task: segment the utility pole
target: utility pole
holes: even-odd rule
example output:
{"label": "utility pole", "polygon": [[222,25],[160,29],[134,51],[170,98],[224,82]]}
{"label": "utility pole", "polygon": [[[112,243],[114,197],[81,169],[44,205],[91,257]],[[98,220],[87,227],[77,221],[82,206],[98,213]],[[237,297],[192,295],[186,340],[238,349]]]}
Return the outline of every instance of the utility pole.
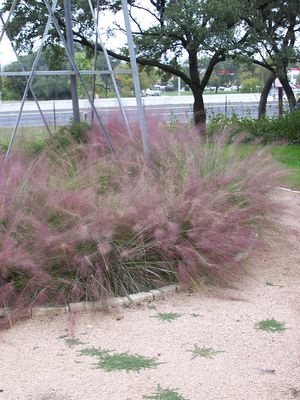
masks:
{"label": "utility pole", "polygon": [[[71,0],[64,0],[65,23],[66,27],[66,39],[68,46],[69,51],[74,59],[74,47],[72,27],[72,19],[71,4]],[[78,97],[77,88],[77,82],[76,75],[70,75],[70,88],[72,101],[73,111],[73,116],[74,122],[80,122],[80,114]]]}

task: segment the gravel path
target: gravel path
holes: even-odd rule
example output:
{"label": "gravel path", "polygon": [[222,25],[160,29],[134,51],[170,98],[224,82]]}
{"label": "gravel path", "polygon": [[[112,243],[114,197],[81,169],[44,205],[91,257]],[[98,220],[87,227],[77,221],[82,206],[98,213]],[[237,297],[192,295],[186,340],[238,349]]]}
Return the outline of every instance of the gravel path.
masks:
{"label": "gravel path", "polygon": [[[49,318],[38,318],[17,324],[12,330],[0,332],[0,400],[140,400],[144,398],[167,400],[217,400],[221,399],[238,400],[277,400],[300,399],[300,193],[279,192],[278,196],[283,202],[283,213],[279,220],[284,228],[265,251],[250,261],[248,270],[238,283],[236,289],[211,288],[192,295],[181,293],[167,299],[131,309],[114,311],[110,314],[90,313],[73,316],[57,316]],[[80,350],[91,347],[114,350],[105,354],[130,353],[156,359],[159,364],[153,368],[139,371],[107,371],[96,366],[97,361],[103,368],[103,358],[80,355]],[[286,329],[282,333],[261,331],[255,327],[259,321],[273,318],[285,324]],[[196,356],[195,349],[200,353],[206,349],[207,357]],[[174,316],[173,320],[169,321],[160,319]],[[159,313],[175,313],[179,315],[163,314],[158,319]],[[283,244],[280,236],[288,239]],[[158,383],[162,389],[159,394]]]}

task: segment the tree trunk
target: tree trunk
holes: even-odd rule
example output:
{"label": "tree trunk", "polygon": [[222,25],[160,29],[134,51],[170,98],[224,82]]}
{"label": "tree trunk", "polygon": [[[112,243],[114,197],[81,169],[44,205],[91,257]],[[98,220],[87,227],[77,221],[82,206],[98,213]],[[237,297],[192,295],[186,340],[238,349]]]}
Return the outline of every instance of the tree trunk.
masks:
{"label": "tree trunk", "polygon": [[290,85],[287,77],[285,76],[279,78],[282,85],[284,91],[287,97],[289,105],[290,111],[293,111],[295,107],[296,101],[294,93]]}
{"label": "tree trunk", "polygon": [[275,78],[274,77],[273,75],[270,75],[264,83],[264,85],[261,92],[260,100],[258,108],[258,118],[261,118],[266,116],[266,109],[267,99],[273,83]]}
{"label": "tree trunk", "polygon": [[194,116],[194,121],[195,125],[200,128],[199,129],[200,133],[205,132],[206,120],[206,115],[203,97],[203,93],[199,86],[197,87],[191,87],[194,98],[193,110]]}
{"label": "tree trunk", "polygon": [[206,116],[203,98],[203,90],[200,85],[200,79],[198,69],[198,65],[197,50],[189,50],[189,69],[191,81],[190,85],[194,98],[193,110],[194,114],[194,122],[199,129],[200,134],[205,132]]}

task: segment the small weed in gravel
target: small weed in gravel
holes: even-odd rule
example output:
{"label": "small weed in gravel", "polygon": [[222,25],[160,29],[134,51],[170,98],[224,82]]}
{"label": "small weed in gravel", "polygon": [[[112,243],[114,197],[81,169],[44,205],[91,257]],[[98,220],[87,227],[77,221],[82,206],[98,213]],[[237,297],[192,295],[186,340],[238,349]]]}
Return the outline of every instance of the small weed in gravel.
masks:
{"label": "small weed in gravel", "polygon": [[203,315],[195,313],[191,313],[193,314],[191,314],[189,315],[195,318],[200,317],[204,316]]}
{"label": "small weed in gravel", "polygon": [[162,389],[160,385],[157,385],[156,392],[149,396],[143,396],[144,399],[153,400],[186,400],[181,394],[177,392],[177,389],[172,389],[166,388],[168,389]]}
{"label": "small weed in gravel", "polygon": [[266,286],[277,287],[281,288],[285,286],[274,284],[273,282],[267,281],[265,283]]}
{"label": "small weed in gravel", "polygon": [[62,335],[57,338],[57,339],[61,340],[64,339],[66,345],[70,346],[81,345],[86,344],[82,342],[81,343],[80,339],[76,338],[69,338],[67,334],[63,335]]}
{"label": "small weed in gravel", "polygon": [[67,338],[69,339],[65,339],[65,343],[69,346],[74,346],[86,344],[82,342],[77,338]]}
{"label": "small weed in gravel", "polygon": [[197,357],[211,358],[215,355],[219,353],[221,353],[224,351],[218,351],[211,348],[203,347],[199,347],[198,345],[194,345],[194,348],[191,350],[187,350],[192,353],[192,359],[194,359]]}
{"label": "small weed in gravel", "polygon": [[181,317],[183,315],[178,313],[168,312],[170,313],[160,313],[155,316],[153,316],[163,321],[166,321],[171,322]]}
{"label": "small weed in gravel", "polygon": [[147,305],[147,308],[150,310],[156,310],[157,309],[155,305],[151,304]]}
{"label": "small weed in gravel", "polygon": [[265,284],[267,286],[274,286],[274,284],[272,282],[268,281],[266,281]]}
{"label": "small weed in gravel", "polygon": [[59,338],[59,340],[68,338],[68,335],[66,334],[64,335],[62,335],[57,338],[58,340]]}
{"label": "small weed in gravel", "polygon": [[276,321],[273,317],[272,319],[268,319],[259,321],[256,325],[256,329],[269,332],[283,332],[285,329],[286,331],[285,323],[283,323]]}
{"label": "small weed in gravel", "polygon": [[81,350],[80,353],[82,355],[88,355],[94,357],[98,357],[97,368],[101,368],[108,372],[113,371],[119,371],[123,370],[130,371],[134,371],[138,372],[143,369],[147,369],[156,368],[158,364],[159,364],[155,358],[150,358],[142,356],[137,354],[122,353],[108,354],[112,351],[101,349],[97,349],[93,347]]}
{"label": "small weed in gravel", "polygon": [[113,350],[107,350],[99,348],[92,347],[90,348],[86,348],[79,351],[80,355],[87,355],[93,357],[97,357],[101,358],[106,356]]}

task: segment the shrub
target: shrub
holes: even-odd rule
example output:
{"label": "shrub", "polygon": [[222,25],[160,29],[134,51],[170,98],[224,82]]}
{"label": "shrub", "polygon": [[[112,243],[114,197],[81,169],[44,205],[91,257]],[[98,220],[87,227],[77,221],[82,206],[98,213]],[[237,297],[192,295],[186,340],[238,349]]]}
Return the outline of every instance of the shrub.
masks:
{"label": "shrub", "polygon": [[48,143],[49,146],[57,148],[66,148],[73,143],[83,144],[87,142],[87,138],[88,132],[90,127],[89,127],[88,123],[84,122],[77,122],[73,121],[66,125],[59,128],[56,134],[49,138]]}
{"label": "shrub", "polygon": [[209,123],[208,132],[211,134],[223,132],[226,127],[231,130],[231,137],[241,133],[245,134],[244,141],[252,142],[258,140],[263,144],[266,144],[276,142],[281,142],[295,144],[300,144],[300,110],[287,114],[279,117],[254,119],[247,117],[248,116],[240,118],[233,114],[232,118],[221,115],[217,115],[212,117]]}
{"label": "shrub", "polygon": [[13,153],[7,163],[0,162],[0,306],[18,307],[39,304],[64,304],[72,301],[97,300],[110,295],[125,295],[162,286],[174,282],[180,282],[184,285],[194,284],[204,276],[213,281],[229,281],[232,273],[239,265],[236,259],[238,254],[260,244],[263,232],[272,226],[272,217],[276,208],[270,196],[278,175],[277,169],[262,150],[241,156],[238,145],[225,146],[228,137],[221,136],[212,144],[206,145],[193,130],[170,131],[162,128],[158,129],[150,122],[151,159],[146,162],[141,155],[141,144],[136,135],[133,143],[123,134],[120,125],[109,124],[113,142],[117,149],[116,158],[109,153],[106,147],[98,138],[99,133],[96,128],[91,131],[84,144],[72,142],[66,147],[49,147],[32,160],[24,159],[20,153]]}

